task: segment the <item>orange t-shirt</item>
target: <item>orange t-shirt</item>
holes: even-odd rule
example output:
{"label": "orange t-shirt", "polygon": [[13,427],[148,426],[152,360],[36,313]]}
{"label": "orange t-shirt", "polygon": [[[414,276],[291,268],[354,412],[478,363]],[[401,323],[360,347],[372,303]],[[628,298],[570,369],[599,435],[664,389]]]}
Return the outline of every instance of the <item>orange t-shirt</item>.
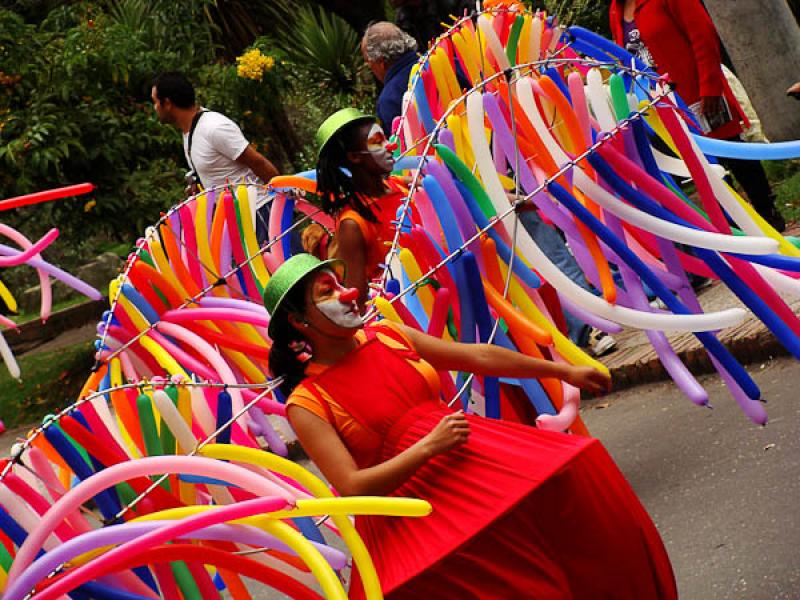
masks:
{"label": "orange t-shirt", "polygon": [[396,228],[394,224],[397,211],[409,191],[397,177],[390,177],[386,182],[389,190],[385,195],[376,198],[368,197],[363,200],[376,217],[377,222],[368,221],[354,209],[349,207],[344,208],[337,216],[336,223],[337,235],[341,223],[345,220],[353,220],[359,228],[365,241],[366,253],[366,269],[367,277],[371,279],[380,275],[379,264],[383,262],[395,235]]}
{"label": "orange t-shirt", "polygon": [[[315,386],[315,391],[324,398],[330,409],[330,414],[314,393],[307,387],[315,384],[310,379],[324,372],[329,366],[311,362],[306,369],[307,379],[300,383],[292,392],[286,402],[287,409],[294,405],[304,408],[330,424],[336,429],[347,447],[363,456],[373,454],[379,450],[383,441],[372,432],[362,426],[332,397],[323,389]],[[433,366],[421,359],[415,361],[407,358],[409,364],[418,370],[427,382],[433,399],[438,396],[440,388],[439,376]],[[375,326],[389,328],[404,340],[405,346],[394,339],[379,332],[375,335],[379,342],[391,348],[404,349],[414,349],[412,342],[395,323],[385,320]],[[356,335],[357,342],[362,345],[368,338],[362,329]],[[333,416],[334,422],[329,417]]]}

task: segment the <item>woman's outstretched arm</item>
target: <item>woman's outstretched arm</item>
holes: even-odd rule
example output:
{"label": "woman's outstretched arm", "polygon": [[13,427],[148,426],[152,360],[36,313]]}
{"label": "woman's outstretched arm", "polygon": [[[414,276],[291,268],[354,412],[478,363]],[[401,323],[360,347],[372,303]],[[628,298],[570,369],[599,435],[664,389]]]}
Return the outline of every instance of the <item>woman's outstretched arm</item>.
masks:
{"label": "woman's outstretched arm", "polygon": [[595,393],[609,390],[611,383],[610,378],[593,367],[572,365],[534,358],[497,346],[485,344],[466,344],[446,341],[405,326],[399,326],[410,339],[419,355],[438,370],[464,371],[486,376],[525,378],[556,378]]}
{"label": "woman's outstretched arm", "polygon": [[307,454],[337,491],[344,496],[369,495],[385,495],[395,490],[407,480],[427,461],[437,455],[460,445],[467,441],[469,434],[469,424],[461,411],[443,417],[432,431],[404,451],[387,461],[368,468],[360,469],[334,428],[327,422],[303,407],[290,405],[287,412],[288,418]]}

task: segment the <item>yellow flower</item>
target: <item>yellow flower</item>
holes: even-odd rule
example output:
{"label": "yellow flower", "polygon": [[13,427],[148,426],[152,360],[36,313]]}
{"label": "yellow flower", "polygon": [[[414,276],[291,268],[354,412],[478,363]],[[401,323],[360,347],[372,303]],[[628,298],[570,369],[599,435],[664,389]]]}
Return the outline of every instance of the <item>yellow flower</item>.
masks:
{"label": "yellow flower", "polygon": [[84,212],[88,213],[89,212],[95,207],[97,203],[96,200],[91,200],[87,202],[86,202],[84,206]]}
{"label": "yellow flower", "polygon": [[272,69],[276,63],[274,57],[263,55],[259,49],[253,49],[246,52],[241,56],[237,57],[237,75],[240,77],[260,81],[262,80],[264,72]]}

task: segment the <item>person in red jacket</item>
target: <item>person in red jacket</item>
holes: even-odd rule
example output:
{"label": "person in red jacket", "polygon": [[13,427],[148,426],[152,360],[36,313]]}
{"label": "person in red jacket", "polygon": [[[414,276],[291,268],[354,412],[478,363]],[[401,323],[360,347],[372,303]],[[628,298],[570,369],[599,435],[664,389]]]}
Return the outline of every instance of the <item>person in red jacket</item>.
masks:
{"label": "person in red jacket", "polygon": [[[739,141],[742,130],[742,121],[747,120],[727,84],[722,71],[719,37],[713,23],[700,0],[612,0],[609,11],[611,32],[616,43],[624,47],[662,74],[667,74],[676,87],[676,91],[693,111],[707,136],[719,139]],[[757,212],[780,232],[785,228],[785,222],[774,205],[774,196],[762,166],[759,161],[720,159],[721,163],[728,169],[742,186]]]}

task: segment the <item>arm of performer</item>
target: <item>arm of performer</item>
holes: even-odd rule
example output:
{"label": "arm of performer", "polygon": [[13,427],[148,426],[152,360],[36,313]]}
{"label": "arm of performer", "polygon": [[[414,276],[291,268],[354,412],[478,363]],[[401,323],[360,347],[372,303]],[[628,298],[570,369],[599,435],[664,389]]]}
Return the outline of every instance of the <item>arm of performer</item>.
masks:
{"label": "arm of performer", "polygon": [[[384,495],[395,490],[431,458],[467,442],[470,426],[462,411],[445,416],[432,431],[406,450],[389,460],[369,468],[360,469],[332,426],[309,411],[298,406],[289,406],[288,417],[307,453],[341,495]],[[467,344],[448,342],[406,327],[400,326],[412,342],[420,356],[438,369],[472,372],[481,375],[531,378],[554,377],[593,392],[605,391],[610,387],[610,379],[592,367],[571,365],[533,358],[500,347],[484,344]]]}
{"label": "arm of performer", "polygon": [[247,166],[260,179],[267,184],[271,179],[279,174],[279,172],[272,162],[261,154],[249,144],[237,159],[236,157],[236,162]]}
{"label": "arm of performer", "polygon": [[346,263],[345,286],[351,288],[355,288],[359,291],[358,303],[363,315],[365,303],[368,297],[368,286],[366,268],[366,243],[361,230],[356,222],[351,219],[343,219],[337,233],[338,238],[337,243],[336,257],[341,259]]}
{"label": "arm of performer", "polygon": [[448,370],[474,373],[478,375],[519,378],[557,378],[577,387],[596,393],[610,389],[611,379],[593,367],[572,365],[534,358],[498,346],[486,344],[467,344],[446,341],[405,326],[398,325],[411,341],[419,355],[438,370]]}
{"label": "arm of performer", "polygon": [[367,495],[385,495],[397,489],[431,458],[467,442],[469,434],[469,425],[462,411],[445,416],[430,433],[396,456],[382,463],[361,470],[335,430],[330,424],[300,406],[293,405],[288,408],[288,417],[305,451],[338,492],[344,496]]}

